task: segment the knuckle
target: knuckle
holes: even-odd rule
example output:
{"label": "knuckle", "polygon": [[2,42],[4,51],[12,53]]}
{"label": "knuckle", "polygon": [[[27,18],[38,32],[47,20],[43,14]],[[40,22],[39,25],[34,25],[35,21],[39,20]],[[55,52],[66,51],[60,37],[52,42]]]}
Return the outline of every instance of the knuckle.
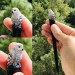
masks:
{"label": "knuckle", "polygon": [[62,34],[62,32],[56,32],[57,37],[58,36],[61,36]]}

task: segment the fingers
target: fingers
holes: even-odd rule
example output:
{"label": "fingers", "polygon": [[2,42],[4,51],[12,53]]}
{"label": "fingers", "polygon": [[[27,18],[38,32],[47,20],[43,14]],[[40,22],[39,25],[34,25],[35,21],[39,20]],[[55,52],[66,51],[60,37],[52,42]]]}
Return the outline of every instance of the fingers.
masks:
{"label": "fingers", "polygon": [[7,65],[8,54],[7,56],[7,54],[1,51],[0,52],[0,67],[5,70],[6,70],[7,66],[6,68]]}
{"label": "fingers", "polygon": [[50,34],[50,25],[44,24],[42,26],[42,33],[41,31],[42,35],[43,35],[47,37],[48,37],[52,36]]}
{"label": "fingers", "polygon": [[[52,28],[52,31],[57,40],[61,42],[62,41],[63,42],[63,40],[65,40],[65,39],[67,40],[66,38],[67,38],[68,35],[75,35],[75,29],[71,28],[71,27],[67,26],[59,22],[58,22],[57,21],[55,22],[56,23],[56,25],[53,25],[50,27],[50,24],[48,19],[46,20],[46,24],[44,24],[42,25],[42,33],[44,36],[49,37],[50,39],[52,39],[51,36],[50,32]],[[51,41],[48,40],[48,42],[51,44]],[[62,37],[61,37],[62,34]],[[58,25],[56,26],[56,25]],[[55,28],[54,27],[55,27]]]}
{"label": "fingers", "polygon": [[50,33],[50,25],[44,24],[42,25],[42,29]]}
{"label": "fingers", "polygon": [[[22,37],[32,37],[32,25],[28,19],[24,16],[23,15],[22,22],[22,29],[23,27],[21,34]],[[11,32],[12,30],[12,23],[11,18],[5,18],[4,20],[4,24]]]}
{"label": "fingers", "polygon": [[55,22],[57,26],[61,29],[62,32],[68,35],[70,35],[73,31],[74,33],[75,29],[68,26],[64,24],[57,21]]}
{"label": "fingers", "polygon": [[23,51],[22,54],[21,67],[22,65],[21,69],[24,74],[25,75],[32,75],[32,62],[27,53],[25,52],[27,51]]}
{"label": "fingers", "polygon": [[[69,36],[63,33],[57,25],[53,24],[51,27],[51,30],[56,39],[60,42],[63,43],[67,42],[67,41],[69,38]],[[47,37],[49,38],[47,39],[50,44],[52,45],[52,38],[50,34],[50,32],[48,32],[49,27],[48,29],[47,27],[44,28],[44,26],[48,26],[49,25],[43,25],[42,27],[43,31],[42,29],[42,34]],[[45,29],[47,28],[47,32]]]}
{"label": "fingers", "polygon": [[62,43],[66,43],[64,42],[67,41],[69,38],[69,36],[63,33],[57,25],[53,24],[51,27],[51,30],[56,39]]}
{"label": "fingers", "polygon": [[41,34],[42,32],[42,36],[43,35],[46,37],[51,37],[50,33],[44,30],[42,30]]}
{"label": "fingers", "polygon": [[[62,32],[68,35],[70,35],[73,31],[74,33],[75,29],[72,28],[64,24],[57,21],[55,21],[55,24],[60,28]],[[49,20],[47,18],[46,22],[47,26],[50,26]]]}
{"label": "fingers", "polygon": [[48,43],[52,45],[52,41],[51,37],[48,37],[47,42],[48,40]]}
{"label": "fingers", "polygon": [[24,16],[23,15],[22,24],[23,30],[24,32],[26,37],[32,37],[32,25],[28,19]]}
{"label": "fingers", "polygon": [[21,72],[16,72],[18,73],[14,73],[13,75],[25,75]]}
{"label": "fingers", "polygon": [[11,18],[7,18],[9,17],[5,18],[3,22],[4,24],[8,29],[8,30],[12,31],[12,23]]}
{"label": "fingers", "polygon": [[50,26],[49,19],[47,19],[45,23]]}
{"label": "fingers", "polygon": [[9,52],[14,46],[17,42],[13,42],[9,44],[8,48]]}

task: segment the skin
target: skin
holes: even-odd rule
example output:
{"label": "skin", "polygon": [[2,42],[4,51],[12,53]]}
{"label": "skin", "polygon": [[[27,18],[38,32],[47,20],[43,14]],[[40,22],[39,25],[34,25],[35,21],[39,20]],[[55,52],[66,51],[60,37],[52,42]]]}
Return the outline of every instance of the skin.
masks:
{"label": "skin", "polygon": [[[23,28],[21,33],[21,37],[32,37],[32,25],[28,19],[24,16],[23,15],[22,22],[22,28]],[[7,28],[9,30],[12,32],[12,23],[11,18],[7,17],[8,18],[5,18],[3,22],[4,22],[4,24]],[[0,38],[5,37],[10,37],[12,36],[2,35],[1,34]]]}
{"label": "skin", "polygon": [[75,29],[72,28],[68,26],[57,21],[55,21],[55,25],[54,23],[50,28],[50,24],[48,19],[47,19],[45,24],[42,25],[42,32],[41,30],[42,34],[43,36],[44,34],[45,38],[46,36],[49,43],[50,44],[52,45],[52,40],[50,32],[51,30],[53,34],[58,41],[57,44],[59,54],[60,52],[60,56],[63,72],[64,70],[65,75],[75,75]]}
{"label": "skin", "polygon": [[12,75],[25,75],[23,73],[19,72],[15,73]]}
{"label": "skin", "polygon": [[[32,62],[25,50],[22,52],[22,60],[21,60],[21,71],[22,73],[18,73],[18,74],[17,73],[13,75],[32,75]],[[2,51],[0,51],[0,67],[5,70],[7,69],[7,59],[8,59],[8,55]],[[11,49],[14,46],[14,44],[16,44],[16,42],[14,42],[10,44],[8,49]],[[24,73],[22,74],[22,73]]]}

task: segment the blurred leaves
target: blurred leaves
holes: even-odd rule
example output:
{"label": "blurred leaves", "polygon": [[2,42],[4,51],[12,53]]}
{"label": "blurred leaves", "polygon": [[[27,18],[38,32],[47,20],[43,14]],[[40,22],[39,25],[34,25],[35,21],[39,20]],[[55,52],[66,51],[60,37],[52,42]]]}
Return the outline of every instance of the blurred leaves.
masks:
{"label": "blurred leaves", "polygon": [[70,13],[65,19],[66,22],[72,24],[70,26],[75,28],[75,9],[72,9]]}
{"label": "blurred leaves", "polygon": [[[49,45],[45,37],[44,37],[40,35],[39,36],[38,38],[36,34],[33,38],[33,47],[32,45],[33,48],[32,53],[33,67],[33,75],[60,75],[64,75],[64,74],[61,67],[60,60],[59,61],[59,66],[60,70],[59,74],[58,74],[56,70],[54,56],[54,52],[52,48],[53,47]],[[60,57],[59,56],[59,58],[60,58]]]}

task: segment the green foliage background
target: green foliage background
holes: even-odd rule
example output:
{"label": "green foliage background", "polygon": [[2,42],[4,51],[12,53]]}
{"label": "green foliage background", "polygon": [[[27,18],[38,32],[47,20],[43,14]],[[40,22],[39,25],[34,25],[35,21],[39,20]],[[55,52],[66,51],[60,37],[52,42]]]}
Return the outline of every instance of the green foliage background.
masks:
{"label": "green foliage background", "polygon": [[54,54],[52,46],[50,46],[47,40],[47,37],[46,39],[43,35],[42,37],[41,30],[42,30],[41,28],[42,24],[44,24],[46,20],[47,18],[48,20],[48,9],[52,9],[54,12],[56,17],[56,21],[57,19],[58,21],[63,23],[72,27],[75,27],[75,0],[33,0],[33,36],[34,34],[33,39],[33,49],[32,53],[33,67],[33,75],[60,75],[64,75],[62,68],[61,67],[60,56],[58,53],[59,57],[59,66],[60,70],[59,74],[56,72],[54,57]]}
{"label": "green foliage background", "polygon": [[[8,47],[11,42],[18,42],[23,44],[24,46],[24,48],[28,54],[31,59],[32,59],[32,39],[28,38],[5,38],[7,39],[2,38],[1,40],[0,38],[0,50],[1,50],[6,53],[8,54],[9,52],[8,51]],[[0,68],[0,75],[6,75],[6,72]]]}
{"label": "green foliage background", "polygon": [[4,35],[8,34],[6,35],[11,35],[11,32],[7,29],[3,23],[3,21],[6,17],[10,17],[11,19],[11,9],[14,7],[20,8],[19,9],[23,15],[27,17],[31,22],[32,20],[32,7],[31,3],[30,3],[26,0],[1,0],[0,3],[1,4],[0,7],[1,5],[0,12],[0,35],[6,34]]}
{"label": "green foliage background", "polygon": [[[54,58],[53,50],[52,46],[49,45],[47,41],[47,37],[46,39],[43,35],[42,37],[41,31],[41,27],[43,23],[44,24],[46,19],[48,18],[48,9],[52,9],[54,12],[56,16],[56,20],[57,20],[68,25],[72,27],[75,27],[75,0],[33,0],[33,1],[32,5],[26,0],[1,0],[0,3],[0,35],[4,34],[11,35],[11,32],[4,26],[3,22],[4,18],[9,17],[11,17],[11,8],[14,7],[18,7],[23,14],[32,22],[33,26],[33,44],[32,42],[31,44],[31,40],[22,38],[23,39],[18,38],[18,39],[16,38],[12,39],[14,38],[8,39],[0,39],[0,49],[7,53],[8,53],[8,48],[7,48],[10,42],[15,41],[23,43],[25,46],[26,44],[25,48],[30,57],[31,59],[32,57],[33,63],[33,75],[64,75],[63,70],[62,72],[61,63],[59,59],[59,66],[60,70],[59,74],[56,72]],[[5,75],[4,71],[1,68],[0,71],[0,75]],[[33,47],[32,53],[31,51],[32,47]],[[33,4],[33,9],[32,11],[32,6]],[[32,15],[33,13],[33,17]],[[32,46],[30,45],[32,44]],[[60,56],[59,57],[60,59]]]}

